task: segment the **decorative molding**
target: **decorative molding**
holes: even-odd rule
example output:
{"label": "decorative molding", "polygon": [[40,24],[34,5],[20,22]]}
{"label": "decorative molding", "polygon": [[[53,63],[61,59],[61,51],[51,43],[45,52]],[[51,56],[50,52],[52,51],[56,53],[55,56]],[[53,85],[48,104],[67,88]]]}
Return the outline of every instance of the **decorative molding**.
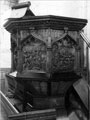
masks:
{"label": "decorative molding", "polygon": [[7,30],[7,31],[11,32],[12,30],[16,28],[17,29],[19,28],[25,30],[25,29],[29,29],[30,27],[34,27],[36,29],[48,29],[48,28],[56,30],[63,30],[64,27],[68,27],[70,31],[78,31],[84,28],[87,23],[87,20],[85,19],[71,18],[58,16],[48,15],[46,16],[28,16],[25,20],[24,18],[25,16],[21,18],[11,19],[8,20],[4,25],[4,26]]}

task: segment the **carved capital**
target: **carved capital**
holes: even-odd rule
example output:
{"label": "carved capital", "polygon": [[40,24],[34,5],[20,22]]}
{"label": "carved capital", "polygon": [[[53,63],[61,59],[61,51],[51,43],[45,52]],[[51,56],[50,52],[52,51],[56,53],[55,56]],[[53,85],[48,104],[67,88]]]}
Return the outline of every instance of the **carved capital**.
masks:
{"label": "carved capital", "polygon": [[65,34],[66,33],[68,33],[68,27],[64,27]]}

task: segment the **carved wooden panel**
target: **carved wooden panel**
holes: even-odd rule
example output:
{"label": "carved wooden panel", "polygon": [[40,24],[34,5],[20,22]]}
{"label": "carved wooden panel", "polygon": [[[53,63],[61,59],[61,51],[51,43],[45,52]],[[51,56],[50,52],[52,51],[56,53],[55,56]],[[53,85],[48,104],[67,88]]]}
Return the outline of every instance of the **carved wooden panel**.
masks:
{"label": "carved wooden panel", "polygon": [[34,37],[30,37],[29,39],[28,37],[28,41],[27,39],[23,44],[22,50],[23,52],[23,70],[46,70],[46,46],[44,42],[36,39]]}
{"label": "carved wooden panel", "polygon": [[53,44],[52,49],[52,72],[67,72],[75,70],[74,69],[75,55],[75,41],[69,39],[71,38],[67,36],[69,35],[66,36],[66,37],[60,40],[59,40]]}
{"label": "carved wooden panel", "polygon": [[[74,70],[74,66],[77,66],[75,62],[76,61],[75,57],[77,56],[77,52],[75,50],[76,48],[74,47],[78,46],[77,43],[77,39],[78,35],[77,32],[68,31],[68,33],[65,33],[63,29],[61,32],[61,30],[43,29],[41,30],[24,30],[20,32],[20,36],[16,36],[20,38],[20,45],[18,42],[18,47],[20,47],[21,45],[22,57],[21,55],[23,62],[21,65],[23,68],[22,70],[39,70],[51,72],[67,72],[72,71]],[[19,50],[16,49],[18,49],[14,39],[15,38],[15,34],[12,39],[13,43],[12,44],[13,54],[15,70],[17,67],[18,61],[20,58],[20,54],[18,58],[18,54],[17,56]],[[50,37],[51,43],[50,41],[50,46],[47,44],[49,44],[48,41]],[[49,57],[48,54],[48,47],[50,47],[49,51],[50,53]],[[49,59],[49,63],[48,65],[48,61]],[[50,66],[50,70],[48,69]]]}

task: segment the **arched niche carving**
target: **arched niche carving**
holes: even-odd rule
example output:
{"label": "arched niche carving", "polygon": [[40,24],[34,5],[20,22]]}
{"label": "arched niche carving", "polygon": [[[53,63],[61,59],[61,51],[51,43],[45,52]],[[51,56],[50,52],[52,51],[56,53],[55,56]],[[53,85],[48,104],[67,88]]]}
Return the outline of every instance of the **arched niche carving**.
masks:
{"label": "arched niche carving", "polygon": [[78,46],[76,41],[74,40],[67,34],[68,35],[66,35],[62,38],[58,40],[52,44],[52,70],[53,74],[55,72],[69,72],[74,71],[75,63],[75,54],[77,46]]}
{"label": "arched niche carving", "polygon": [[31,35],[29,36],[28,36],[26,40],[25,40],[21,43],[23,56],[23,70],[38,70],[45,71],[46,69],[46,59],[47,49],[46,44],[42,41],[38,39]]}

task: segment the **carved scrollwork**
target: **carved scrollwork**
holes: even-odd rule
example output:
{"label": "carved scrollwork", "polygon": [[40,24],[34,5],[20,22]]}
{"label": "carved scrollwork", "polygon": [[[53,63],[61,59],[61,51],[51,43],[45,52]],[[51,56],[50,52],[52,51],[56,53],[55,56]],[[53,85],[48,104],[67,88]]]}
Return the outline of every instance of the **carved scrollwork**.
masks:
{"label": "carved scrollwork", "polygon": [[52,56],[53,54],[52,59],[52,72],[67,72],[75,70],[74,69],[75,55],[75,42],[71,40],[70,39],[68,36],[64,37],[63,39],[59,40],[52,45]]}
{"label": "carved scrollwork", "polygon": [[25,69],[30,70],[46,70],[46,47],[45,43],[41,42],[43,41],[38,40],[35,38],[32,37],[30,38],[23,43],[22,52],[23,50],[23,59],[24,57],[23,62],[23,70],[27,70]]}

